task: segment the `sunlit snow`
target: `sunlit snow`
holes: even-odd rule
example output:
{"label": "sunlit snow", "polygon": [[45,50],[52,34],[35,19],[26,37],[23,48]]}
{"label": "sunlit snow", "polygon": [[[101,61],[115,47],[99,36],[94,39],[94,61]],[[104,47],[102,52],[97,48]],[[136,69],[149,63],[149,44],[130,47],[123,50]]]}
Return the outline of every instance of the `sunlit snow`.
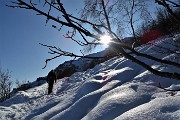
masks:
{"label": "sunlit snow", "polygon": [[[165,91],[157,87],[160,82],[162,86],[171,89],[180,89],[180,81],[173,79],[169,79],[154,75],[145,69],[129,60],[123,57],[115,57],[105,62],[97,65],[93,68],[83,72],[78,72],[69,77],[59,79],[55,85],[54,84],[53,94],[47,96],[47,83],[38,86],[25,91],[20,91],[8,100],[0,104],[0,120],[63,120],[114,120],[112,119],[119,120],[180,120],[180,92],[171,92]],[[141,52],[148,53],[157,57],[170,60],[178,61],[180,58],[176,55],[171,53],[163,54],[155,52],[161,50],[153,44],[166,46],[171,49],[174,49],[172,45],[174,40],[179,39],[180,38],[168,38],[164,37],[155,43],[150,43],[137,49],[141,51]],[[177,72],[180,73],[178,68],[170,66],[163,66],[160,64],[153,61],[144,59],[141,57],[136,57],[139,59],[144,61],[148,64],[161,71]],[[166,45],[167,41],[171,43],[170,45]],[[180,52],[180,47],[175,49]]]}

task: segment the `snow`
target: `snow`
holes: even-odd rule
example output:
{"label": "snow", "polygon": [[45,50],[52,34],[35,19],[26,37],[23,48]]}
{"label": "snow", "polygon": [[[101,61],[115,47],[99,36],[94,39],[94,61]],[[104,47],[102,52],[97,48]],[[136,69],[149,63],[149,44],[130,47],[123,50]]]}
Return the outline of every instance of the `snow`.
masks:
{"label": "snow", "polygon": [[[20,91],[11,98],[0,104],[0,120],[49,120],[47,119],[56,120],[113,120],[111,119],[120,120],[176,120],[180,119],[180,92],[173,92],[165,91],[157,87],[160,83],[162,87],[172,90],[176,89],[180,89],[180,81],[174,79],[170,79],[154,75],[145,69],[129,60],[123,57],[119,58],[115,57],[105,62],[97,65],[93,68],[83,72],[77,72],[70,76],[60,79],[55,83],[52,94],[47,95],[47,83],[32,88],[25,91]],[[175,45],[176,36],[173,38],[163,37],[153,42],[137,48],[137,50],[143,53],[147,53],[163,59],[178,61],[180,58],[178,54],[172,53],[164,54],[155,52],[156,50],[160,51],[160,49],[155,45],[167,47],[172,50],[180,51],[178,47],[174,47],[171,45],[167,45],[167,42]],[[180,72],[178,68],[166,65],[166,66],[160,63],[145,59],[135,56],[139,59],[144,61],[152,67],[161,71]]]}
{"label": "snow", "polygon": [[152,100],[149,102],[139,106],[126,112],[120,116],[115,119],[116,120],[127,120],[131,119],[136,120],[178,120],[180,117],[180,103],[179,105],[180,96],[177,96],[175,97],[157,98]]}

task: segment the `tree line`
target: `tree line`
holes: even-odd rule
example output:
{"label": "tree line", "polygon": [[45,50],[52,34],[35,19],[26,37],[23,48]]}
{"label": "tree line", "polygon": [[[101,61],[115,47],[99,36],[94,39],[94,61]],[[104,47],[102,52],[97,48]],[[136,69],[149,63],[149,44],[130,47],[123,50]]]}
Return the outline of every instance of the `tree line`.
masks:
{"label": "tree line", "polygon": [[[162,8],[158,8],[155,15],[157,17],[154,19],[152,19],[152,17],[148,19],[147,20],[142,22],[140,26],[139,24],[137,31],[136,29],[136,33],[138,37],[142,37],[144,32],[155,30],[159,30],[161,33],[161,35],[168,35],[173,36],[174,34],[178,34],[180,31],[180,22],[179,22],[170,14],[164,9]],[[174,15],[179,16],[180,16],[180,9],[175,9],[174,11]]]}

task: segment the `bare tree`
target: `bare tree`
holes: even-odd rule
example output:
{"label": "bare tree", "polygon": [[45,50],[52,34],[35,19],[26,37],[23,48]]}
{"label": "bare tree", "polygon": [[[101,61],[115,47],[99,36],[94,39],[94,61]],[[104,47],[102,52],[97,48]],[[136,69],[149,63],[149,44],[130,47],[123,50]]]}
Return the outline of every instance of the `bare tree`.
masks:
{"label": "bare tree", "polygon": [[[132,31],[132,35],[134,39],[134,43],[132,44],[132,48],[134,48],[136,43],[137,44],[140,42],[137,40],[137,36],[135,30],[135,22],[137,22],[142,18],[147,20],[147,15],[149,12],[147,9],[147,5],[145,1],[143,0],[126,0],[125,2],[124,0],[122,6],[118,6],[118,7],[122,7],[124,9],[124,13],[123,17],[127,17],[127,21],[130,25],[131,31]],[[137,17],[138,16],[140,17]]]}
{"label": "bare tree", "polygon": [[[127,34],[131,34],[135,39],[135,41],[137,41],[135,35],[136,37],[135,30],[135,23],[138,22],[139,22],[139,20],[143,18],[145,21],[145,16],[147,21],[148,14],[150,14],[147,8],[148,6],[147,2],[143,0],[113,0],[113,3],[112,0],[85,0],[85,5],[81,13],[81,18],[84,20],[89,21],[93,23],[96,23],[107,26],[111,31],[111,29],[116,30],[116,32],[117,36],[121,38],[125,36],[121,35],[124,34],[124,30],[126,29],[126,35],[128,31],[129,33]],[[99,33],[101,33],[103,30],[95,30]],[[103,28],[99,26],[98,29],[99,29]],[[105,4],[104,1],[107,1]],[[107,19],[106,17],[107,15]],[[107,24],[106,22],[107,20]]]}
{"label": "bare tree", "polygon": [[24,84],[30,83],[28,81],[24,80],[25,81],[20,81],[17,79],[16,78],[15,85],[16,83],[16,88],[19,88]]}
{"label": "bare tree", "polygon": [[[173,16],[176,21],[180,23],[180,19],[179,16],[176,15],[173,11],[172,7],[177,8],[179,8],[180,10],[180,2],[178,1],[179,2],[174,2],[171,0],[155,0],[156,4],[157,2],[158,4],[163,6],[168,12],[169,13]],[[171,7],[170,5],[171,3]]]}
{"label": "bare tree", "polygon": [[[86,46],[91,44],[96,45],[100,45],[100,39],[104,34],[108,34],[111,38],[111,42],[110,47],[117,55],[118,56],[123,56],[142,66],[154,74],[164,77],[178,79],[176,80],[180,80],[180,75],[179,73],[171,72],[173,73],[159,71],[149,65],[143,61],[134,56],[139,56],[150,60],[180,68],[180,64],[179,63],[168,60],[162,60],[161,58],[157,58],[147,54],[140,52],[124,43],[118,35],[114,32],[112,20],[115,20],[116,18],[117,17],[113,16],[114,11],[113,9],[117,2],[121,2],[120,0],[116,0],[116,1],[112,3],[113,2],[110,3],[111,0],[92,0],[92,2],[88,1],[90,0],[85,0],[86,6],[84,7],[91,7],[86,9],[90,11],[89,12],[88,15],[84,16],[84,18],[80,18],[72,15],[73,14],[68,13],[64,7],[62,2],[59,0],[49,2],[49,1],[45,0],[44,4],[48,5],[48,12],[45,11],[47,10],[41,9],[41,2],[30,0],[28,1],[30,2],[26,2],[22,0],[17,0],[17,2],[13,2],[12,1],[13,5],[7,5],[10,7],[17,8],[21,8],[35,11],[39,15],[45,16],[47,18],[46,22],[50,21],[51,20],[61,25],[60,26],[59,29],[57,26],[53,25],[54,28],[58,28],[59,31],[62,27],[67,27],[71,29],[71,31],[68,31],[65,37],[70,39],[74,41],[79,45],[82,46]],[[71,52],[66,51],[59,48],[55,46],[50,46],[41,44],[44,46],[48,47],[50,51],[50,54],[54,54],[56,56],[54,57],[46,60],[46,64],[48,63],[47,62],[61,56],[82,57],[84,58],[89,56],[79,55],[77,55]],[[98,17],[94,20],[90,20],[88,16],[93,12],[98,14],[92,14],[97,16]],[[54,16],[51,12],[52,11],[58,11],[59,15],[58,16]],[[75,37],[78,33],[81,37],[81,40],[75,38]],[[88,26],[92,29],[87,29],[84,25]],[[88,6],[88,4],[92,4],[92,6]],[[132,7],[135,6],[134,4]],[[110,7],[107,6],[110,5]],[[134,9],[133,7],[132,10]],[[92,39],[87,39],[90,38]]]}
{"label": "bare tree", "polygon": [[9,98],[10,98],[10,94],[12,86],[12,81],[9,79],[11,78],[10,73],[7,69],[7,71],[5,71],[1,69],[0,70],[0,102],[2,102]]}

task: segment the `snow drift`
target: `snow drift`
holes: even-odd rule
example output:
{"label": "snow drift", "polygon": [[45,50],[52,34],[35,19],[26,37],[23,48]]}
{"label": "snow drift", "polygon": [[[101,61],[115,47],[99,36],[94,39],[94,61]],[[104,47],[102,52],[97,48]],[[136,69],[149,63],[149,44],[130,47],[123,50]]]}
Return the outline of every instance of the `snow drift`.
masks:
{"label": "snow drift", "polygon": [[[21,119],[24,120],[45,120],[49,119],[54,120],[110,120],[114,119],[117,120],[130,120],[128,119],[137,120],[176,120],[180,119],[180,92],[167,92],[157,87],[160,82],[163,87],[170,89],[180,89],[180,81],[161,77],[152,74],[148,71],[140,66],[123,57],[119,58],[115,57],[105,62],[97,65],[92,69],[82,72],[77,72],[69,77],[63,78],[58,80],[53,89],[53,94],[47,96],[47,83],[43,84],[40,86],[24,91],[19,92],[10,99],[0,104],[0,119],[5,120]],[[157,46],[163,46],[175,51],[180,52],[180,47],[176,47],[173,45],[175,40],[180,39],[177,37],[173,38],[164,37],[154,42],[147,44],[138,48],[141,51],[155,56],[161,58],[179,62],[180,57],[176,54],[169,53],[165,54],[162,54]],[[143,59],[148,64],[161,71],[174,71],[180,73],[179,69],[171,66],[165,66],[159,63],[141,58],[140,56],[138,59]],[[176,46],[180,44],[177,41]]]}

